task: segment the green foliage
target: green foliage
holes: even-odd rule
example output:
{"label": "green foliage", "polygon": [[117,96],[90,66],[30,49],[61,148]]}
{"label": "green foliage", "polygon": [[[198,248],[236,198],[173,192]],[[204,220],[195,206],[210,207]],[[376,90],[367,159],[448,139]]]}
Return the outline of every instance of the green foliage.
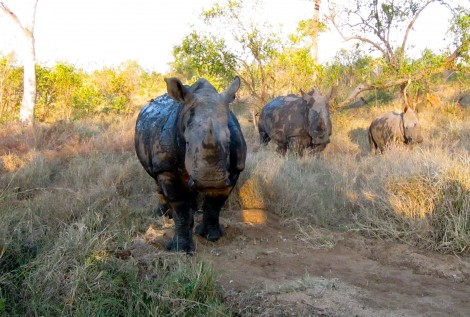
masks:
{"label": "green foliage", "polygon": [[22,75],[22,68],[15,66],[15,61],[14,56],[12,54],[0,57],[0,123],[10,120],[19,118],[19,107],[21,103],[23,90]]}
{"label": "green foliage", "polygon": [[330,87],[334,86],[343,87],[354,87],[364,82],[376,81],[383,77],[381,76],[381,72],[383,72],[384,66],[383,60],[379,58],[375,59],[365,54],[360,49],[356,48],[355,49],[348,51],[344,49],[340,50],[335,56],[332,62],[327,64],[324,68],[321,76],[323,84]]}
{"label": "green foliage", "polygon": [[291,34],[289,38],[295,44],[296,44],[302,41],[302,39],[306,38],[310,38],[321,32],[322,32],[326,31],[327,27],[326,23],[319,21],[318,26],[318,30],[315,30],[313,19],[309,19],[307,20],[302,20],[298,22],[298,25],[295,34]]}
{"label": "green foliage", "polygon": [[310,49],[306,47],[301,47],[297,48],[293,47],[286,47],[271,64],[272,66],[272,73],[275,74],[276,80],[273,82],[274,86],[271,93],[273,97],[279,93],[283,94],[288,93],[297,93],[298,95],[300,88],[306,91],[310,91],[316,84],[315,75],[319,73],[321,69],[321,66],[316,65],[310,53]]}
{"label": "green foliage", "polygon": [[[54,122],[60,120],[69,121],[101,113],[129,114],[134,112],[136,107],[141,106],[162,92],[165,86],[162,74],[145,72],[136,62],[130,61],[122,64],[116,68],[105,68],[89,73],[64,62],[60,62],[50,67],[36,65],[37,83],[37,95],[35,111],[35,117],[40,122]],[[5,56],[0,58],[0,122],[8,121],[17,118],[22,97],[22,68],[15,65],[13,56]]]}
{"label": "green foliage", "polygon": [[226,86],[234,78],[236,67],[236,56],[228,50],[223,39],[219,39],[214,36],[209,36],[201,35],[193,31],[183,39],[182,44],[173,48],[173,55],[175,60],[172,66],[175,72],[181,74],[190,81],[193,82],[199,78],[204,77],[213,83],[219,89]]}
{"label": "green foliage", "polygon": [[454,45],[458,47],[461,45],[462,47],[460,55],[464,61],[466,61],[468,68],[468,63],[470,63],[470,57],[469,53],[470,49],[470,8],[458,7],[451,22],[451,26],[449,30],[454,36]]}
{"label": "green foliage", "polygon": [[58,118],[63,118],[67,120],[71,119],[73,107],[73,100],[77,91],[82,84],[80,74],[73,66],[66,63],[59,63],[48,69],[37,64],[36,70],[37,78],[37,97],[36,102],[35,115],[40,121],[55,120]]}
{"label": "green foliage", "polygon": [[222,5],[218,3],[215,4],[209,9],[201,13],[201,17],[205,24],[212,27],[211,41],[217,43],[225,43],[224,39],[230,39],[231,47],[229,52],[224,45],[224,51],[219,50],[218,54],[225,56],[230,52],[231,58],[229,59],[235,63],[224,66],[230,69],[233,67],[242,78],[244,84],[242,87],[247,90],[250,95],[254,96],[262,103],[268,99],[269,89],[274,73],[271,73],[268,65],[279,53],[281,42],[279,35],[271,30],[275,29],[267,22],[263,23],[245,17],[250,16],[259,9],[256,1],[249,8],[249,3],[242,0],[227,0]]}

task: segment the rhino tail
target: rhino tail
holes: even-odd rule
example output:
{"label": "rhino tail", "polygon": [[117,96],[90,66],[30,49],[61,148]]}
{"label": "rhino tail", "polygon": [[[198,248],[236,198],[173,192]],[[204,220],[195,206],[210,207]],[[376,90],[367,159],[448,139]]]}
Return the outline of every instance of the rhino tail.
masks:
{"label": "rhino tail", "polygon": [[376,143],[373,138],[371,131],[371,127],[369,127],[368,132],[368,137],[370,148],[370,152],[372,153],[376,152],[378,147]]}

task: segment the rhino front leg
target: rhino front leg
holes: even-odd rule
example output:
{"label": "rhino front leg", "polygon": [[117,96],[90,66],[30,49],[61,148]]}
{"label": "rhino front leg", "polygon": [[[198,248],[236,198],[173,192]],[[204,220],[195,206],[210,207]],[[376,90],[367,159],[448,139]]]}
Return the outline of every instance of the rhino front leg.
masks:
{"label": "rhino front leg", "polygon": [[179,179],[170,173],[163,173],[158,176],[159,182],[163,195],[171,209],[172,214],[175,225],[175,233],[173,239],[166,244],[166,249],[172,251],[183,251],[189,253],[193,252],[195,248],[192,236],[194,221],[193,211],[191,207],[191,196],[180,182]]}
{"label": "rhino front leg", "polygon": [[192,210],[187,202],[172,202],[171,204],[173,211],[173,218],[175,225],[175,233],[172,240],[168,242],[165,246],[166,249],[170,251],[183,251],[188,253],[192,253],[195,249],[194,242],[192,236],[192,229],[194,225],[194,218]]}
{"label": "rhino front leg", "polygon": [[287,143],[277,142],[276,141],[277,146],[276,150],[281,156],[285,156],[287,152]]}
{"label": "rhino front leg", "polygon": [[290,137],[288,140],[288,145],[287,147],[300,157],[302,157],[304,153],[304,149],[305,149],[310,146],[311,140],[310,142],[310,138],[298,137]]}
{"label": "rhino front leg", "polygon": [[199,235],[205,238],[210,241],[217,241],[223,234],[223,230],[219,223],[219,219],[220,211],[226,200],[228,196],[224,195],[218,196],[206,196],[204,200],[203,209],[203,218],[201,223],[196,227],[195,232]]}
{"label": "rhino front leg", "polygon": [[264,146],[266,146],[269,142],[271,139],[267,133],[263,131],[261,131],[259,132],[260,138],[260,144]]}

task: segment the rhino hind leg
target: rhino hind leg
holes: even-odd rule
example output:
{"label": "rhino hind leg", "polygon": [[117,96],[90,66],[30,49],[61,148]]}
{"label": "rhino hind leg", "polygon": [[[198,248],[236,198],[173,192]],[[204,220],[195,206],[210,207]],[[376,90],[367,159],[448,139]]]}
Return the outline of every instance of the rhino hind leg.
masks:
{"label": "rhino hind leg", "polygon": [[376,154],[378,150],[378,148],[377,144],[373,138],[370,128],[369,127],[368,133],[368,137],[370,148],[370,152]]}
{"label": "rhino hind leg", "polygon": [[203,209],[203,218],[201,223],[197,227],[196,225],[195,233],[201,236],[210,241],[217,241],[223,234],[223,230],[219,222],[220,211],[225,202],[227,198],[227,195],[213,196],[208,195],[204,198]]}
{"label": "rhino hind leg", "polygon": [[159,217],[166,216],[170,219],[172,219],[172,216],[171,207],[168,203],[158,182],[159,181],[156,182],[157,186],[157,194],[159,201],[157,208],[155,208],[154,213],[154,217]]}

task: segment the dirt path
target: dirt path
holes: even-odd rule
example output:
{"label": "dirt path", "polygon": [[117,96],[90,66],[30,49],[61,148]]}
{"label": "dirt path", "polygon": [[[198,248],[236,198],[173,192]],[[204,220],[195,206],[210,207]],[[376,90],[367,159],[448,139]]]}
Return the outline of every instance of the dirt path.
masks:
{"label": "dirt path", "polygon": [[[260,210],[247,210],[241,212],[226,212],[221,220],[225,227],[225,236],[214,244],[198,237],[196,256],[211,262],[220,274],[220,280],[226,292],[228,301],[234,303],[241,316],[465,316],[470,316],[470,259],[422,252],[405,245],[368,239],[356,233],[340,233],[312,228],[302,228],[294,223],[281,223],[278,217]],[[166,229],[161,239],[166,241],[173,234],[172,229]]]}

